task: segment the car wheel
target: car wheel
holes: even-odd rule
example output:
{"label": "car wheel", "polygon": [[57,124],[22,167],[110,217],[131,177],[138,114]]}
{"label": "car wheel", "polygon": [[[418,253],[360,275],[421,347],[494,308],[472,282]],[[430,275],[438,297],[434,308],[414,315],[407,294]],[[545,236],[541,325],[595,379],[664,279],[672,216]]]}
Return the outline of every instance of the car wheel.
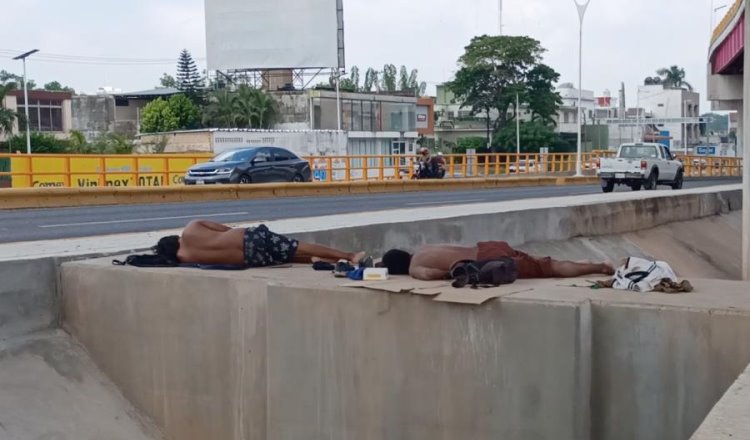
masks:
{"label": "car wheel", "polygon": [[650,175],[648,180],[645,182],[644,187],[647,190],[656,190],[658,185],[658,172],[657,170],[653,170]]}
{"label": "car wheel", "polygon": [[605,193],[609,193],[613,192],[615,184],[614,180],[602,180],[601,184],[603,192]]}
{"label": "car wheel", "polygon": [[250,176],[246,174],[244,174],[240,176],[239,181],[240,184],[248,184],[252,183],[252,180]]}
{"label": "car wheel", "polygon": [[639,191],[642,189],[642,185],[639,181],[639,183],[633,184],[630,186],[633,192],[634,191]]}
{"label": "car wheel", "polygon": [[293,178],[292,177],[292,182],[296,183],[300,183],[304,181],[304,180],[303,176],[299,174],[295,174]]}
{"label": "car wheel", "polygon": [[672,189],[674,190],[678,190],[682,189],[683,185],[684,179],[683,171],[681,169],[676,176],[674,181],[671,185]]}

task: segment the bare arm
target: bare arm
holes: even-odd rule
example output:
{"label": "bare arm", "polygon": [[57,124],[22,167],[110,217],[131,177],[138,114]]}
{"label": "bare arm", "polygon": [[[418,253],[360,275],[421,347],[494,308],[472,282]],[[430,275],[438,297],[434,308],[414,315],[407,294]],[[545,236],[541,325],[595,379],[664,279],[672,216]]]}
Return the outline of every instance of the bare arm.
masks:
{"label": "bare arm", "polygon": [[441,269],[437,269],[420,266],[410,267],[410,276],[416,279],[428,281],[437,280],[442,280],[446,279],[449,273],[446,271]]}

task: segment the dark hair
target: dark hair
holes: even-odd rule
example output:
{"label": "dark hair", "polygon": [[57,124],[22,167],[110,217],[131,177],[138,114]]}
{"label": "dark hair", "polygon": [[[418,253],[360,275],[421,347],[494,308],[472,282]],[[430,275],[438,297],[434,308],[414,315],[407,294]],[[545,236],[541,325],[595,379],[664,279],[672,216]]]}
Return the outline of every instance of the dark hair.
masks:
{"label": "dark hair", "polygon": [[384,267],[388,268],[389,274],[394,275],[408,275],[412,255],[404,250],[392,249],[385,253],[382,259],[382,263]]}
{"label": "dark hair", "polygon": [[180,247],[180,237],[175,235],[176,236],[169,236],[161,238],[158,242],[157,245],[152,248],[155,254],[161,256],[170,261],[178,262],[177,254]]}

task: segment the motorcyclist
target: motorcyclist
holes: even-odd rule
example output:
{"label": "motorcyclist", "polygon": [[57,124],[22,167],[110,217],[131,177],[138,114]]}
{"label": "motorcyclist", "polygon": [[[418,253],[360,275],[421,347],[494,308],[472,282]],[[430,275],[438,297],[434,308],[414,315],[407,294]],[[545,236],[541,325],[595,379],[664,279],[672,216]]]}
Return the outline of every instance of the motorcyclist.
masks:
{"label": "motorcyclist", "polygon": [[417,178],[429,178],[433,177],[434,173],[434,168],[431,154],[428,148],[423,147],[418,150],[418,156],[417,160],[418,168],[418,173]]}

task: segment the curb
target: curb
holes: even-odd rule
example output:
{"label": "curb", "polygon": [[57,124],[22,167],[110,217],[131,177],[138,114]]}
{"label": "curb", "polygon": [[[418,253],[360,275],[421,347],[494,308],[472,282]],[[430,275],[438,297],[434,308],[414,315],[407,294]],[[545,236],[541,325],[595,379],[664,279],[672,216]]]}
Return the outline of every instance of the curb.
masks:
{"label": "curb", "polygon": [[197,202],[260,199],[287,197],[336,196],[351,194],[364,194],[432,191],[457,191],[475,189],[496,189],[529,186],[547,186],[584,185],[598,183],[598,178],[591,176],[586,177],[538,177],[443,180],[406,180],[355,182],[260,184],[246,186],[233,185],[189,186],[150,188],[143,187],[117,188],[112,187],[70,188],[0,189],[0,209],[52,208],[86,206],[153,204],[164,203]]}

